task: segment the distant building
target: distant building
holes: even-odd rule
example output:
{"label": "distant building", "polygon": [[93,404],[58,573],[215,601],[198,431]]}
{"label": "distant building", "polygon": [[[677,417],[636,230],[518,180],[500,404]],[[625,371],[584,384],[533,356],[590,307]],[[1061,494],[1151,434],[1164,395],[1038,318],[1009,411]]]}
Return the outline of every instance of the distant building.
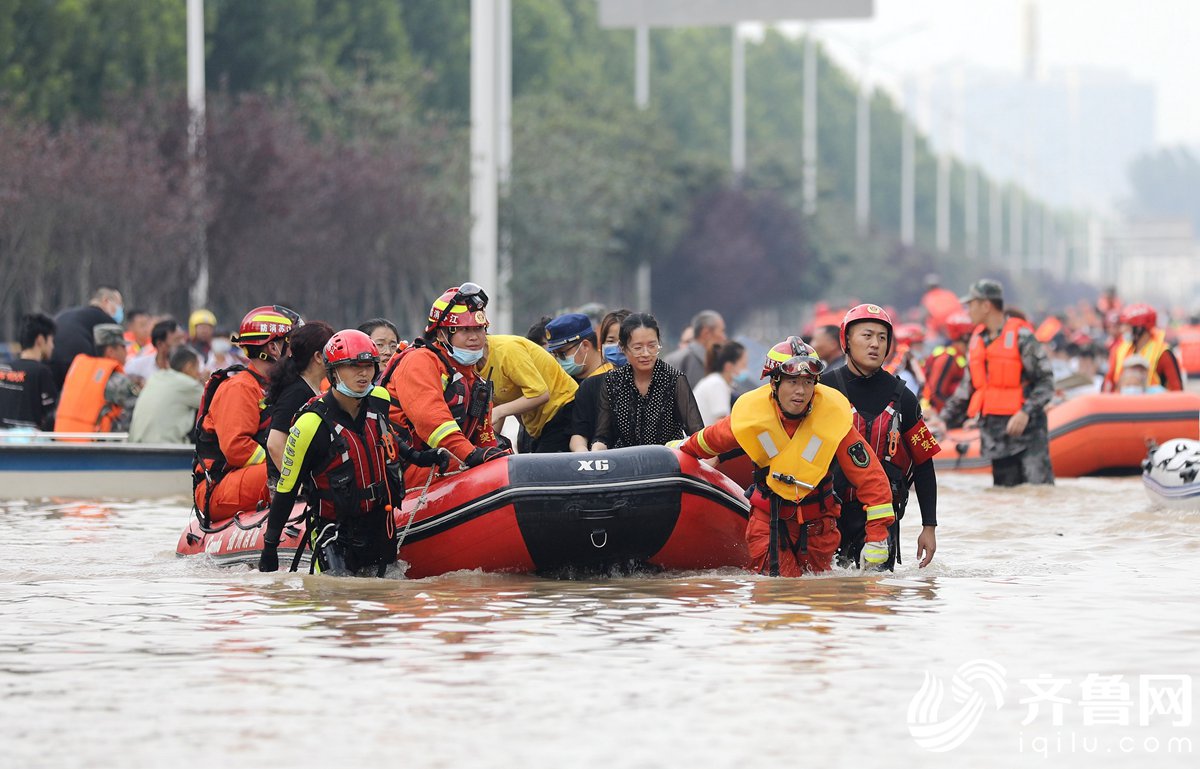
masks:
{"label": "distant building", "polygon": [[1118,292],[1123,299],[1148,301],[1159,306],[1177,307],[1192,310],[1200,293],[1200,245],[1190,219],[1144,219],[1113,225],[1105,234],[1103,248],[1112,260]]}
{"label": "distant building", "polygon": [[937,148],[960,149],[967,160],[981,164],[995,178],[1014,180],[1053,205],[1084,207],[1111,213],[1128,193],[1127,167],[1137,155],[1155,147],[1156,94],[1153,86],[1132,79],[1123,73],[1098,70],[1072,70],[1034,79],[1015,74],[974,69],[966,69],[928,84],[930,133]]}

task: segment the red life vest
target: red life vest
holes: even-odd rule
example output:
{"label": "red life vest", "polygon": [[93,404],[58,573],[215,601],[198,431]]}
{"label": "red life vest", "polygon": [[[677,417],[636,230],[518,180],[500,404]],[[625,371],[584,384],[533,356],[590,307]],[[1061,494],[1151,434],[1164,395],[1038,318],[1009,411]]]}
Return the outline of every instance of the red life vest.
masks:
{"label": "red life vest", "polygon": [[120,405],[108,403],[105,397],[106,386],[114,372],[123,371],[122,365],[114,359],[80,354],[73,359],[65,379],[56,415],[55,432],[111,432],[113,423],[119,418],[123,410]]}
{"label": "red life vest", "polygon": [[[209,495],[229,469],[229,464],[220,447],[218,437],[215,431],[204,427],[205,417],[209,414],[213,399],[219,387],[232,376],[242,371],[249,371],[258,381],[258,374],[240,363],[213,373],[206,382],[192,433],[195,449],[193,461],[193,490],[210,478]],[[271,428],[270,408],[261,408],[259,416],[259,426],[253,439],[265,449],[268,435]]]}
{"label": "red life vest", "polygon": [[926,380],[923,396],[930,406],[939,411],[954,392],[963,378],[967,363],[967,357],[958,351],[955,345],[936,346],[926,364],[925,370]]}
{"label": "red life vest", "polygon": [[982,329],[977,330],[970,339],[968,365],[974,390],[968,406],[968,416],[985,415],[1011,416],[1021,409],[1024,399],[1021,377],[1023,369],[1019,344],[1019,331],[1029,325],[1015,318],[1008,318],[996,338],[988,345],[983,342]]}
{"label": "red life vest", "polygon": [[303,414],[311,412],[320,418],[332,438],[330,456],[325,464],[312,472],[310,502],[316,517],[333,521],[341,521],[370,514],[391,503],[388,485],[389,466],[396,475],[395,481],[398,487],[398,450],[387,419],[387,403],[372,397],[365,398],[361,407],[366,410],[361,434],[331,417],[329,407],[323,397],[318,396],[312,399],[297,415],[297,424]]}

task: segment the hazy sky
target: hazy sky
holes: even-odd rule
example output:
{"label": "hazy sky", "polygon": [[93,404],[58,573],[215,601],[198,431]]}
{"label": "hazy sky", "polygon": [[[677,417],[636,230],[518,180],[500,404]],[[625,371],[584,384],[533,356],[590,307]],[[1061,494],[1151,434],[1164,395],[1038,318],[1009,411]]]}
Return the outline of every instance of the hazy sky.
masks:
{"label": "hazy sky", "polygon": [[[1156,132],[1159,143],[1186,143],[1200,147],[1200,0],[1038,0],[1040,59],[1043,71],[1077,67],[1095,67],[1123,72],[1134,79],[1152,84],[1157,92]],[[875,0],[875,17],[870,21],[823,22],[820,28],[831,52],[852,69],[857,67],[856,43],[879,44],[873,54],[873,75],[881,83],[898,94],[901,76],[921,74],[954,62],[1019,73],[1024,69],[1024,24],[1026,0]]]}

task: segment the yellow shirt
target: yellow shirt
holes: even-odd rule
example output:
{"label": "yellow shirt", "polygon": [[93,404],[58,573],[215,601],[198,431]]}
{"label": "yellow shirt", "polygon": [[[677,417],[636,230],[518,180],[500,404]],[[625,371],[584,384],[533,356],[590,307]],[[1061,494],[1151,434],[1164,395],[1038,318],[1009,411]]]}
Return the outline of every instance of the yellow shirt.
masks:
{"label": "yellow shirt", "polygon": [[543,428],[564,404],[573,402],[578,386],[551,354],[540,346],[521,336],[509,335],[488,335],[489,354],[481,374],[494,383],[493,403],[499,405],[511,402],[520,397],[534,398],[546,392],[550,393],[549,400],[537,408],[519,415],[527,433],[534,438],[540,437]]}

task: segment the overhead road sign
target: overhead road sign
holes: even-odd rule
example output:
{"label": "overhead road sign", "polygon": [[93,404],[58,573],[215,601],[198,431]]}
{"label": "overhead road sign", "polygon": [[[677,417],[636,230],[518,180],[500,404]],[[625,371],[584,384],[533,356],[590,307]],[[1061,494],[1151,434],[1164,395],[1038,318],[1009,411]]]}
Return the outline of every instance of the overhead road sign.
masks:
{"label": "overhead road sign", "polygon": [[600,26],[606,28],[727,26],[745,21],[752,22],[806,21],[829,19],[870,18],[873,14],[874,0],[598,0]]}

